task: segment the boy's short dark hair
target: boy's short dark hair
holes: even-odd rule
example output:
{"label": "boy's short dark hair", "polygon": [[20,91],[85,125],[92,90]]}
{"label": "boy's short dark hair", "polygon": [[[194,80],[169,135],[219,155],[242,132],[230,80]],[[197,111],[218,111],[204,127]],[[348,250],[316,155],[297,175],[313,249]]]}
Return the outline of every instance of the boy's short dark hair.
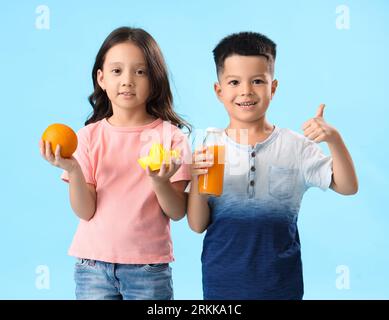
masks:
{"label": "boy's short dark hair", "polygon": [[222,39],[218,44],[213,51],[214,59],[218,76],[223,70],[225,60],[232,55],[255,56],[264,56],[268,60],[270,73],[274,76],[274,66],[276,55],[276,44],[269,38],[262,34],[254,32],[241,32],[232,34]]}

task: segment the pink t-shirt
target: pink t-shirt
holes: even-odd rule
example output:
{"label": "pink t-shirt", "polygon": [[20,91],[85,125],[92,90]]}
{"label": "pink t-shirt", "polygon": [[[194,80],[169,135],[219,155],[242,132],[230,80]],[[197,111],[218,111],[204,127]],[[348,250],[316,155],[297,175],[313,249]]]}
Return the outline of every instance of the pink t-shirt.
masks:
{"label": "pink t-shirt", "polygon": [[[183,164],[170,181],[190,180],[190,166],[191,151],[186,137],[179,128],[165,121],[158,119],[147,125],[139,127],[114,127],[104,118],[96,123],[89,124],[78,131],[78,146],[74,156],[78,160],[87,183],[92,184],[96,187],[97,197],[96,212],[90,221],[81,220],[69,250],[69,255],[81,258],[85,258],[114,263],[139,264],[162,263],[174,261],[170,231],[170,219],[163,213],[151,184],[150,179],[138,163],[137,159],[147,154],[153,142],[162,143],[166,149],[180,148]],[[60,178],[68,182],[68,175],[65,170]]]}

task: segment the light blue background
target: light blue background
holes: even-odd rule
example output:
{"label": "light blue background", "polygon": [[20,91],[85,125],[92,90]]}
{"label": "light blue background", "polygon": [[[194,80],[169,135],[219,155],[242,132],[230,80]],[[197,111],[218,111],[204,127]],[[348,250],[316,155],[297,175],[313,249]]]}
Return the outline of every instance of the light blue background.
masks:
{"label": "light blue background", "polygon": [[[1,104],[1,153],[0,294],[1,299],[74,299],[73,259],[66,254],[78,221],[69,206],[67,185],[59,180],[60,170],[51,166],[39,156],[38,141],[46,126],[55,122],[66,123],[78,131],[91,110],[87,97],[92,91],[91,71],[98,48],[111,30],[122,25],[141,27],[150,32],[161,46],[169,67],[177,110],[198,129],[210,126],[225,127],[228,120],[223,108],[214,96],[212,83],[216,80],[211,51],[221,38],[232,32],[250,30],[265,33],[278,44],[276,75],[279,81],[279,89],[270,107],[269,120],[279,126],[290,128],[301,133],[300,125],[314,115],[319,104],[326,103],[325,118],[341,132],[353,157],[359,177],[360,189],[357,195],[346,198],[331,191],[309,190],[303,201],[299,221],[304,269],[305,299],[389,299],[388,211],[389,182],[387,133],[389,128],[388,113],[389,2],[376,0],[343,1],[247,1],[156,1],[20,1],[2,1],[0,22]],[[202,299],[200,256],[203,236],[190,232],[185,219],[172,225],[176,262],[172,263],[176,299]],[[35,28],[36,8],[42,4],[50,8],[50,30],[40,30]],[[336,7],[343,4],[350,8],[350,30],[336,29]],[[50,270],[50,289],[38,289],[36,267],[45,264]],[[337,289],[336,281],[342,275],[335,272],[339,265],[348,266],[350,289]]]}

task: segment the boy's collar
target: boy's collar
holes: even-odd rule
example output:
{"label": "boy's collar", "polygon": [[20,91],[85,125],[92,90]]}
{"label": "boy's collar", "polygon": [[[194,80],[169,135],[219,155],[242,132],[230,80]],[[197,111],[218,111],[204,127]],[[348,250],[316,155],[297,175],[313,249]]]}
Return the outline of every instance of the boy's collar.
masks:
{"label": "boy's collar", "polygon": [[238,143],[228,136],[227,131],[227,129],[224,130],[223,135],[226,141],[230,144],[241,149],[243,149],[253,151],[258,151],[272,143],[277,137],[280,131],[280,128],[274,125],[273,124],[273,129],[271,133],[265,140],[261,142],[257,142],[255,145],[243,144]]}

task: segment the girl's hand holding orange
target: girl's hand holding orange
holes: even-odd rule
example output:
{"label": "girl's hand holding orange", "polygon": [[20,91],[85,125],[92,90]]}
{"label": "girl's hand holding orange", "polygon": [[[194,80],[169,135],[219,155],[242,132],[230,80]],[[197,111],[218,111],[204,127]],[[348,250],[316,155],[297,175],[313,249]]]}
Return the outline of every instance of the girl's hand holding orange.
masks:
{"label": "girl's hand holding orange", "polygon": [[78,143],[78,139],[76,134],[71,127],[64,124],[59,123],[55,123],[48,126],[41,136],[44,141],[51,141],[51,148],[53,155],[55,152],[57,144],[61,145],[61,149],[60,153],[62,158],[70,158],[77,148]]}
{"label": "girl's hand holding orange", "polygon": [[69,126],[59,123],[55,123],[50,125],[49,125],[43,133],[40,143],[40,151],[43,158],[50,163],[55,166],[63,169],[69,172],[78,167],[79,165],[75,158],[71,156],[75,151],[77,147],[78,143],[78,139],[76,133]]}
{"label": "girl's hand holding orange", "polygon": [[39,144],[40,146],[40,152],[42,157],[47,161],[54,166],[61,168],[69,172],[69,173],[75,169],[79,167],[79,165],[76,159],[72,156],[69,158],[65,158],[61,157],[61,147],[58,143],[55,150],[55,154],[52,153],[51,143],[48,141],[44,141],[41,139]]}

